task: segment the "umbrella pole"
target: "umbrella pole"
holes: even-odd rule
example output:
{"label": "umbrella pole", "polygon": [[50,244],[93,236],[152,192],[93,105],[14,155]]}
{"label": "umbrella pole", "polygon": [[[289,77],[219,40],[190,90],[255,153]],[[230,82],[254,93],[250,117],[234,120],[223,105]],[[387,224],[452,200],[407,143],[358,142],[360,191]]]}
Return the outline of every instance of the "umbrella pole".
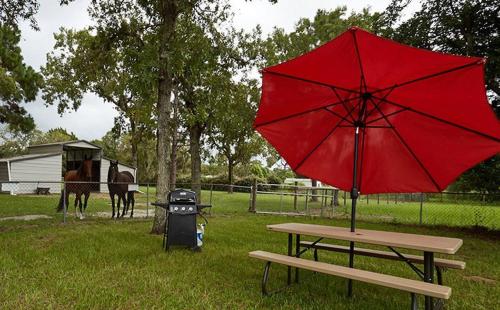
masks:
{"label": "umbrella pole", "polygon": [[[357,178],[358,168],[358,155],[359,133],[359,127],[356,127],[354,142],[354,154],[353,177],[353,186],[351,190],[352,207],[351,210],[351,232],[355,232],[355,225],[356,205],[359,194],[357,186],[357,182],[358,176]],[[349,259],[349,267],[353,269],[354,261],[354,242],[352,241],[350,242]],[[352,295],[352,281],[350,278],[348,281],[348,296],[351,297]]]}

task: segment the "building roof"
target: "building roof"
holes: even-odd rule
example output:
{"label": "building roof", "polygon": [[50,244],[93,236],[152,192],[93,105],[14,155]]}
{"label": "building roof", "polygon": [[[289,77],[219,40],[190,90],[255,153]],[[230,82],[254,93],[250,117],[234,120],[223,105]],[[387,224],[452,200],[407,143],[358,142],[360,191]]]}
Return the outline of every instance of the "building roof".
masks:
{"label": "building roof", "polygon": [[17,156],[9,158],[4,158],[0,159],[0,162],[14,162],[19,161],[30,160],[39,158],[48,157],[54,156],[61,155],[61,153],[46,153],[44,154],[30,154]]}
{"label": "building roof", "polygon": [[27,148],[32,148],[50,146],[54,146],[59,145],[63,147],[67,146],[70,147],[81,147],[76,144],[82,143],[87,144],[88,144],[90,149],[91,148],[96,149],[101,149],[101,147],[95,144],[85,140],[71,140],[73,141],[68,141],[51,143],[32,145],[31,145]]}

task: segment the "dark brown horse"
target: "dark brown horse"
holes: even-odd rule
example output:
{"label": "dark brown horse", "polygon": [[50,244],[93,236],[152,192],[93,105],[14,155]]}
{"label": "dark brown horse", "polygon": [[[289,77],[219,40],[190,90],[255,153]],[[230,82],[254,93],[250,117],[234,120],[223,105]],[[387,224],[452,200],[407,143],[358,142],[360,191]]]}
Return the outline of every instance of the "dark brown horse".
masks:
{"label": "dark brown horse", "polygon": [[[128,192],[128,184],[134,183],[134,178],[132,174],[128,172],[119,172],[118,167],[118,161],[110,161],[110,166],[108,170],[108,189],[112,204],[112,218],[115,218],[115,195],[119,196],[118,197],[117,206],[117,211],[116,218],[124,216],[128,209],[128,205],[132,202],[132,208],[130,217],[133,217],[134,203],[134,199],[133,192]],[[120,200],[123,204],[122,214],[120,215]]]}
{"label": "dark brown horse", "polygon": [[[75,193],[75,200],[74,204],[75,208],[75,216],[77,216],[76,211],[77,203],[79,206],[80,214],[78,217],[81,219],[85,218],[84,213],[87,207],[88,198],[89,198],[92,185],[91,183],[84,183],[92,181],[92,159],[88,159],[87,159],[86,155],[80,166],[77,170],[71,170],[67,171],[64,177],[65,185],[65,190],[62,191],[57,211],[62,211],[64,208],[64,203],[66,206],[66,210],[69,203],[69,193]],[[82,198],[81,200],[82,193],[85,197],[84,199],[83,210],[82,207]],[[78,181],[86,181],[83,183],[78,183]],[[64,197],[64,193],[66,194]]]}

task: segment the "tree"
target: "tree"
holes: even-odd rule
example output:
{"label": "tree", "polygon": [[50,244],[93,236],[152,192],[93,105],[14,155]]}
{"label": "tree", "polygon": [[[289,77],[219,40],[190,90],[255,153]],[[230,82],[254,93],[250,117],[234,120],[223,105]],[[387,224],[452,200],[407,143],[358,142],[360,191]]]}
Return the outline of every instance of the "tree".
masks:
{"label": "tree", "polygon": [[[499,51],[500,47],[500,19],[498,1],[490,0],[468,0],[446,1],[433,1],[427,0],[422,3],[421,9],[393,30],[389,32],[392,38],[409,45],[450,53],[465,55],[487,57],[485,77],[487,92],[490,102],[498,117],[500,113],[500,55]],[[484,192],[499,191],[498,166],[500,156],[496,155],[473,168],[461,176],[457,182],[455,188]],[[388,28],[402,16],[402,11],[406,6],[409,0],[393,0],[386,11],[390,13],[390,19],[386,16],[385,21],[389,24]]]}
{"label": "tree", "polygon": [[96,27],[77,31],[62,29],[60,33],[55,36],[56,40],[55,49],[47,57],[48,61],[43,70],[47,82],[44,91],[44,100],[50,104],[57,103],[59,113],[64,113],[68,108],[76,110],[80,107],[84,93],[91,92],[99,96],[106,102],[113,104],[120,113],[119,117],[115,118],[115,130],[119,135],[122,131],[130,132],[130,139],[132,164],[137,167],[139,163],[138,156],[138,146],[143,136],[152,131],[155,119],[153,111],[154,102],[156,98],[153,90],[155,86],[154,81],[155,51],[154,45],[145,43],[145,41],[154,41],[152,33],[142,33],[140,23],[133,19],[120,23],[119,28],[97,25]]}
{"label": "tree", "polygon": [[198,199],[201,199],[201,173],[202,137],[216,120],[216,107],[223,104],[225,96],[231,84],[231,80],[241,56],[235,54],[235,37],[242,38],[241,32],[237,33],[230,29],[226,34],[217,29],[227,17],[227,8],[222,8],[204,14],[203,18],[197,19],[187,15],[180,19],[178,35],[176,42],[176,47],[179,51],[180,58],[176,59],[174,79],[178,82],[178,89],[183,108],[182,112],[184,125],[189,135],[189,144],[191,159],[191,187],[197,194]]}
{"label": "tree", "polygon": [[[262,139],[258,137],[253,129],[252,125],[257,108],[258,97],[259,97],[256,81],[252,80],[247,82],[242,82],[232,85],[226,100],[220,105],[216,111],[216,119],[221,120],[213,124],[209,139],[212,146],[216,149],[218,153],[225,157],[227,163],[228,173],[228,184],[232,185],[234,181],[233,176],[233,171],[235,166],[241,163],[249,162],[252,157],[260,153],[262,149],[263,143]],[[229,186],[230,192],[232,192],[232,186]]]}
{"label": "tree", "polygon": [[60,127],[56,128],[50,129],[47,132],[40,135],[34,135],[34,138],[32,138],[31,144],[43,144],[60,142],[73,141],[78,140],[78,138],[73,132],[69,132],[65,129]]}
{"label": "tree", "polygon": [[33,119],[20,104],[23,102],[35,101],[38,91],[43,86],[43,80],[40,74],[35,71],[32,67],[25,64],[19,46],[20,36],[20,32],[16,24],[9,24],[10,19],[16,19],[11,16],[0,9],[0,123],[9,125],[11,129],[26,133],[35,128]]}

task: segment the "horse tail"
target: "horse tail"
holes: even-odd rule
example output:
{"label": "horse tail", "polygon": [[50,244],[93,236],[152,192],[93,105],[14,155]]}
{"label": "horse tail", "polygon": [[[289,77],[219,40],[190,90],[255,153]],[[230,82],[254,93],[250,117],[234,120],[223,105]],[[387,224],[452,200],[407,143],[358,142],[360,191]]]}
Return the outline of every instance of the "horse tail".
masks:
{"label": "horse tail", "polygon": [[64,207],[64,190],[61,190],[61,193],[59,201],[57,208],[57,212],[59,212],[63,211]]}

